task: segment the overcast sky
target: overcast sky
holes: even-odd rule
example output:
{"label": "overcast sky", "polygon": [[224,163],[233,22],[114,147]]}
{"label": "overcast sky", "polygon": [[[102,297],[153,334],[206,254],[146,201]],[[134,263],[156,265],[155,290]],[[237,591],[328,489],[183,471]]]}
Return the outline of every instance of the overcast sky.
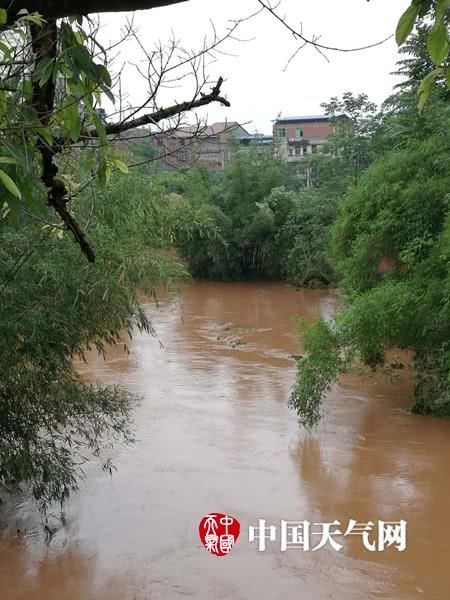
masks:
{"label": "overcast sky", "polygon": [[[223,92],[231,103],[231,109],[212,104],[198,113],[210,122],[227,120],[247,123],[248,131],[271,132],[271,122],[280,112],[283,116],[321,113],[320,103],[346,91],[367,93],[372,101],[379,103],[389,95],[396,78],[390,75],[398,58],[396,45],[393,39],[376,48],[354,53],[327,52],[329,63],[311,47],[304,48],[284,71],[286,63],[298,45],[288,31],[268,13],[257,16],[242,24],[237,35],[245,39],[254,38],[247,42],[227,41],[223,49],[235,56],[219,56],[209,70],[212,77],[222,75],[225,79]],[[277,11],[296,27],[303,26],[303,33],[308,36],[321,35],[320,42],[327,45],[348,48],[362,46],[379,41],[393,33],[399,17],[411,0],[282,0]],[[151,49],[155,41],[168,39],[173,31],[186,47],[195,48],[201,46],[204,36],[211,33],[211,19],[218,33],[225,32],[229,22],[254,13],[259,7],[257,0],[190,0],[182,4],[136,13],[141,38],[146,47]],[[126,13],[102,15],[102,39],[115,39],[126,18]],[[132,66],[124,82],[129,101],[134,103],[145,96],[145,87],[136,76]],[[164,102],[179,101],[189,98],[188,87],[169,90]],[[122,51],[120,60],[139,61],[138,53],[131,47]]]}

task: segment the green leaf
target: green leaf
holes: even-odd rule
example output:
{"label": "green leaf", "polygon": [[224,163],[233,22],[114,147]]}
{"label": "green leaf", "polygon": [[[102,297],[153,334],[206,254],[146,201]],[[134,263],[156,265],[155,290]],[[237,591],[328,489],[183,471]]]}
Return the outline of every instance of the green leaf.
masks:
{"label": "green leaf", "polygon": [[437,0],[436,15],[436,22],[443,22],[446,12],[450,7],[450,0]]}
{"label": "green leaf", "polygon": [[447,84],[447,86],[450,90],[450,67],[447,67],[446,76]]}
{"label": "green leaf", "polygon": [[79,139],[81,132],[82,126],[81,119],[79,111],[79,101],[74,98],[69,98],[69,103],[64,110],[64,125],[69,133],[71,139],[75,142]]}
{"label": "green leaf", "polygon": [[111,90],[104,85],[102,85],[102,89],[105,94],[112,104],[115,104],[115,100],[116,100]]}
{"label": "green leaf", "polygon": [[101,95],[101,90],[97,88],[94,92],[94,96],[95,100],[99,107],[101,107],[102,96]]}
{"label": "green leaf", "polygon": [[97,64],[96,67],[99,77],[100,80],[105,83],[105,85],[109,88],[111,87],[112,83],[111,77],[107,69],[104,65],[100,64]]}
{"label": "green leaf", "polygon": [[78,98],[82,98],[86,93],[86,89],[83,84],[81,80],[69,79],[68,79],[67,83],[71,94]]}
{"label": "green leaf", "polygon": [[113,162],[114,162],[115,167],[123,173],[127,174],[129,171],[127,164],[121,160],[116,158]]}
{"label": "green leaf", "polygon": [[73,77],[73,73],[65,63],[61,63],[61,62],[56,66],[58,66],[58,70],[64,75],[65,75],[67,79],[71,79]]}
{"label": "green leaf", "polygon": [[5,58],[10,58],[12,50],[7,44],[2,41],[0,41],[0,51],[2,51],[5,56]]}
{"label": "green leaf", "polygon": [[104,186],[106,184],[107,180],[107,171],[108,169],[107,164],[104,158],[102,157],[99,162],[97,169],[97,180],[100,186]]}
{"label": "green leaf", "polygon": [[8,203],[6,202],[4,202],[3,206],[0,210],[0,218],[3,220],[7,217],[11,210]]}
{"label": "green leaf", "polygon": [[50,78],[53,72],[53,59],[49,57],[45,57],[38,62],[35,69],[33,73],[33,81],[39,81],[39,85],[42,87]]}
{"label": "green leaf", "polygon": [[445,23],[439,23],[433,27],[428,37],[427,46],[430,56],[434,64],[441,64],[446,58],[448,54],[449,48],[448,31]]}
{"label": "green leaf", "polygon": [[6,24],[7,22],[7,11],[4,9],[0,9],[0,25]]}
{"label": "green leaf", "polygon": [[418,91],[419,100],[418,101],[418,108],[420,112],[425,105],[427,101],[431,91],[432,86],[434,82],[438,77],[442,75],[442,70],[441,68],[435,69],[426,75],[421,82]]}
{"label": "green leaf", "polygon": [[42,26],[45,20],[38,14],[40,13],[34,13],[32,14],[24,17],[20,20],[27,22],[30,22],[38,26]]}
{"label": "green leaf", "polygon": [[396,41],[399,46],[403,44],[411,32],[414,26],[419,10],[420,6],[414,3],[408,7],[408,8],[402,15],[399,20],[397,25],[395,37],[396,37]]}
{"label": "green leaf", "polygon": [[79,45],[83,45],[87,38],[83,30],[79,30],[79,31],[74,32],[75,39],[76,39]]}
{"label": "green leaf", "polygon": [[33,91],[33,85],[30,79],[25,79],[22,84],[22,92],[26,100],[31,100],[32,95]]}
{"label": "green leaf", "polygon": [[40,127],[35,129],[36,133],[48,143],[46,144],[52,145],[54,142],[53,136],[50,130],[46,127]]}
{"label": "green leaf", "polygon": [[100,142],[103,146],[107,146],[107,137],[105,128],[101,118],[100,118],[98,114],[94,111],[91,116],[95,125],[98,137]]}
{"label": "green leaf", "polygon": [[13,181],[9,175],[2,170],[0,170],[0,180],[9,192],[19,199],[21,199],[21,193],[14,181]]}
{"label": "green leaf", "polygon": [[92,80],[99,83],[97,69],[87,48],[81,45],[79,45],[72,48],[71,47],[70,54],[78,68],[82,71]]}
{"label": "green leaf", "polygon": [[11,157],[0,157],[0,163],[5,164],[17,164],[17,160]]}

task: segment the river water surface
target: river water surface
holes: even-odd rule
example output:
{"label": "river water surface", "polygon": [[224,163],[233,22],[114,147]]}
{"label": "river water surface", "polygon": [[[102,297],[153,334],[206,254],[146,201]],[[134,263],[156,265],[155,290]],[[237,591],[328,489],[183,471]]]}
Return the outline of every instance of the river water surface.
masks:
{"label": "river water surface", "polygon": [[[404,371],[396,384],[386,376],[366,377],[349,376],[328,395],[324,419],[314,434],[302,432],[286,403],[296,368],[292,355],[300,353],[292,318],[296,313],[310,320],[317,315],[332,316],[338,302],[334,291],[298,290],[285,284],[249,283],[195,283],[185,289],[181,298],[146,307],[159,336],[136,335],[129,345],[129,356],[119,347],[110,351],[105,360],[92,353],[82,371],[86,379],[121,384],[144,397],[136,413],[137,444],[130,448],[115,448],[112,455],[119,469],[110,479],[95,463],[90,464],[79,495],[68,502],[64,525],[58,520],[59,512],[49,516],[49,525],[57,530],[50,542],[44,538],[41,520],[27,499],[18,499],[0,513],[3,531],[0,537],[0,600],[179,600],[193,597],[202,600],[298,600],[409,599],[446,600],[450,598],[450,526],[448,516],[450,493],[450,422],[407,414],[411,385]],[[404,553],[392,548],[373,553],[365,550],[358,536],[347,537],[340,553],[327,547],[315,552],[293,548],[281,553],[279,543],[269,543],[264,553],[248,541],[248,525],[256,525],[260,517],[276,525],[281,519],[310,522],[407,520],[408,540]],[[241,537],[230,555],[219,559],[204,550],[198,537],[198,523],[203,516],[214,511],[231,514],[241,522]]]}

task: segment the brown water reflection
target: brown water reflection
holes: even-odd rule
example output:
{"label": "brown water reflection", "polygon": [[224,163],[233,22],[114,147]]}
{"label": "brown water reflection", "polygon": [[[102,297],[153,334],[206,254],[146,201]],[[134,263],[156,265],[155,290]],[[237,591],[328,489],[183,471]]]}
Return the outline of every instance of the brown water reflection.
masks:
{"label": "brown water reflection", "polygon": [[[45,543],[38,517],[23,498],[2,512],[7,527],[0,539],[0,600],[111,600],[195,598],[221,600],[324,599],[445,600],[450,597],[447,541],[450,533],[446,517],[450,486],[446,477],[450,448],[450,423],[411,415],[405,411],[412,385],[406,379],[394,385],[381,377],[364,378],[350,377],[328,397],[326,417],[316,434],[300,433],[294,416],[287,411],[286,400],[295,370],[291,355],[299,352],[291,315],[330,316],[337,305],[334,293],[326,291],[298,291],[284,284],[232,284],[196,283],[185,290],[180,303],[166,302],[158,310],[149,305],[160,340],[138,334],[130,345],[129,357],[119,348],[110,351],[106,361],[92,353],[83,371],[86,377],[120,383],[145,396],[136,416],[139,442],[132,448],[115,450],[119,471],[110,480],[92,464],[80,495],[68,504],[66,525],[58,530],[50,544]],[[349,540],[340,554],[326,549],[315,553],[292,549],[282,554],[276,544],[263,554],[245,539],[247,528],[261,517],[275,523],[281,519],[320,521],[346,520],[407,520],[409,537],[407,552],[368,553],[357,540]],[[235,515],[241,522],[243,534],[231,555],[220,560],[201,549],[196,526],[203,515],[214,510]]]}

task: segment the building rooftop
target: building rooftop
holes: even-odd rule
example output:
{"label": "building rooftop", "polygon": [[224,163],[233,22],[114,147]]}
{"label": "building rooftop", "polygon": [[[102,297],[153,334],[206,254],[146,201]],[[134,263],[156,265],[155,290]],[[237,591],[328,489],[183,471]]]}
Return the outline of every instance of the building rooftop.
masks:
{"label": "building rooftop", "polygon": [[273,138],[273,136],[269,134],[254,133],[252,134],[243,135],[238,139],[264,139]]}
{"label": "building rooftop", "polygon": [[330,115],[323,114],[319,115],[303,115],[295,116],[279,117],[273,120],[273,122],[281,123],[282,122],[293,122],[293,121],[297,122],[318,121],[329,121],[333,117],[342,117],[347,116],[343,113],[340,114]]}
{"label": "building rooftop", "polygon": [[239,142],[243,145],[255,144],[266,145],[271,145],[273,142],[273,135],[268,135],[257,133],[251,134],[243,135],[239,137]]}
{"label": "building rooftop", "polygon": [[226,121],[224,122],[216,122],[210,125],[202,124],[180,127],[169,133],[170,136],[179,138],[196,136],[201,137],[209,137],[219,135],[223,133],[231,133],[236,130],[241,129],[246,132],[244,127],[235,121]]}

